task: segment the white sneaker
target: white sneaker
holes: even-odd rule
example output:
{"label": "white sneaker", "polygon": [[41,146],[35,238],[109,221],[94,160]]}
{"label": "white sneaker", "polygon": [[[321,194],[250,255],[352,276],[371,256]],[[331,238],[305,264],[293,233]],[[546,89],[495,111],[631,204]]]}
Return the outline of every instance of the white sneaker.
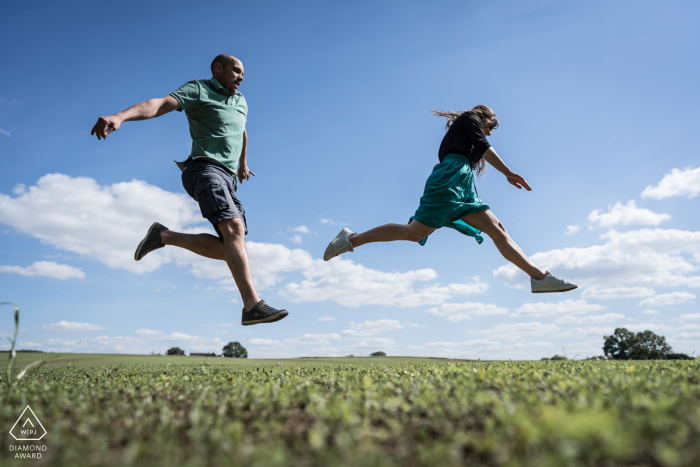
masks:
{"label": "white sneaker", "polygon": [[531,289],[532,293],[544,293],[565,292],[575,289],[579,286],[554,276],[547,270],[545,278],[538,280],[531,278]]}
{"label": "white sneaker", "polygon": [[331,241],[324,253],[324,261],[328,261],[333,258],[343,253],[349,252],[353,252],[353,246],[349,239],[350,236],[356,233],[347,228],[343,228],[339,234]]}

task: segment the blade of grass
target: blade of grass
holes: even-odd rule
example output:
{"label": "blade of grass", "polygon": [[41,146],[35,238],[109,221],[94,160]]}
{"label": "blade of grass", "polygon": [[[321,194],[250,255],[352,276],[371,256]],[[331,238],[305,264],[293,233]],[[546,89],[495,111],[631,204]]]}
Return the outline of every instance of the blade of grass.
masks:
{"label": "blade of grass", "polygon": [[14,335],[11,341],[11,350],[9,356],[7,371],[8,384],[12,384],[12,377],[14,373],[15,364],[16,356],[16,351],[15,346],[19,328],[19,308],[16,304],[9,302],[0,302],[0,306],[5,305],[10,305],[14,307],[15,329]]}
{"label": "blade of grass", "polygon": [[17,375],[16,379],[18,380],[25,376],[27,372],[31,369],[35,367],[40,367],[47,363],[46,359],[41,361],[39,361],[33,362],[28,365]]}

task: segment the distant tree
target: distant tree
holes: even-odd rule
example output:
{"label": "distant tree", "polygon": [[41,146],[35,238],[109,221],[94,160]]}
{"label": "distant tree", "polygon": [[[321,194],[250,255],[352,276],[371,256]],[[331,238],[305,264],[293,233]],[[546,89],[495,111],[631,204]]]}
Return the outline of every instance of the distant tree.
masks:
{"label": "distant tree", "polygon": [[559,354],[555,354],[553,357],[549,358],[543,358],[540,360],[550,360],[555,361],[564,360],[568,360],[567,357],[558,355]]}
{"label": "distant tree", "polygon": [[346,356],[348,357],[354,357],[354,355],[353,354],[349,354],[349,355]]}
{"label": "distant tree", "polygon": [[173,347],[169,349],[168,349],[166,353],[166,355],[170,355],[185,356],[185,351],[181,349],[178,347]]}
{"label": "distant tree", "polygon": [[689,355],[681,353],[670,353],[666,355],[666,359],[671,360],[694,360],[695,358]]}
{"label": "distant tree", "polygon": [[382,351],[377,351],[370,354],[370,357],[385,357],[386,355],[386,353]]}
{"label": "distant tree", "polygon": [[241,358],[248,358],[248,354],[246,349],[237,341],[235,342],[230,342],[222,349],[224,357]]}
{"label": "distant tree", "polygon": [[667,359],[672,353],[672,349],[663,336],[659,336],[648,330],[636,333],[630,331],[625,328],[617,328],[612,336],[604,336],[605,340],[603,349],[606,357],[617,360],[634,360]]}

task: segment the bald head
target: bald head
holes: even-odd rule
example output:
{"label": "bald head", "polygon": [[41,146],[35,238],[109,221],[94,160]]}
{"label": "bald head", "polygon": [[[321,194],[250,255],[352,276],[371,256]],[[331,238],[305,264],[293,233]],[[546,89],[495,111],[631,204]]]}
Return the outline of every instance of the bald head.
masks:
{"label": "bald head", "polygon": [[212,61],[211,66],[211,70],[212,74],[214,74],[217,63],[221,65],[222,67],[228,65],[232,65],[240,61],[236,58],[230,55],[226,54],[221,54],[216,56],[214,60]]}
{"label": "bald head", "polygon": [[242,62],[233,56],[225,54],[221,54],[214,59],[211,66],[212,75],[218,80],[220,84],[228,90],[230,95],[235,94],[243,79],[244,71]]}

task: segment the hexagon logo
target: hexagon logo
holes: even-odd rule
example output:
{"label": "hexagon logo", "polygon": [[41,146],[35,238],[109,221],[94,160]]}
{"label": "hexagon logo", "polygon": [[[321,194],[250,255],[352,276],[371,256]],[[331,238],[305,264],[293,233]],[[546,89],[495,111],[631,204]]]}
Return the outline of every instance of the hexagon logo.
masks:
{"label": "hexagon logo", "polygon": [[22,413],[15,424],[9,432],[17,441],[23,441],[27,440],[36,441],[42,439],[47,433],[47,432],[28,404]]}

